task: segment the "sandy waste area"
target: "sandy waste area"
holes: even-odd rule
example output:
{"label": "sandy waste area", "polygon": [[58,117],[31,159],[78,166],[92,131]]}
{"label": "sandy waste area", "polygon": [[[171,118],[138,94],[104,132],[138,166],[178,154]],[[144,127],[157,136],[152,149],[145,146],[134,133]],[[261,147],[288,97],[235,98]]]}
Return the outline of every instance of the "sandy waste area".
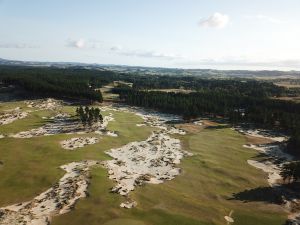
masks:
{"label": "sandy waste area", "polygon": [[238,128],[238,131],[243,134],[248,135],[255,137],[269,138],[274,143],[257,145],[249,144],[243,146],[246,148],[250,148],[255,150],[264,155],[264,158],[261,160],[247,160],[248,164],[254,167],[263,171],[268,174],[268,184],[280,193],[283,199],[284,204],[283,206],[289,214],[288,219],[288,225],[300,225],[300,214],[299,210],[294,210],[300,208],[300,199],[296,199],[294,194],[289,190],[281,186],[282,176],[280,175],[283,165],[293,160],[292,156],[284,152],[285,142],[289,139],[285,136],[281,135],[277,135],[272,132],[269,132],[265,130],[250,130],[246,129]]}
{"label": "sandy waste area", "polygon": [[67,173],[55,184],[53,186],[30,201],[12,205],[6,207],[0,208],[0,225],[50,225],[51,217],[69,212],[74,206],[78,199],[86,197],[89,180],[89,171],[91,166],[95,166],[99,162],[95,161],[85,161],[81,162],[73,162],[59,167]]}

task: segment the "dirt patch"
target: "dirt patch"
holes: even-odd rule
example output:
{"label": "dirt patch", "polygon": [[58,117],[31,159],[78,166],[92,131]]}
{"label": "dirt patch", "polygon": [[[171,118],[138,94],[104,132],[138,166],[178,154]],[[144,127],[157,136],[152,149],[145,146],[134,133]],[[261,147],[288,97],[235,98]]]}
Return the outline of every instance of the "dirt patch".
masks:
{"label": "dirt patch", "polygon": [[175,126],[178,127],[180,129],[182,129],[189,133],[197,133],[204,129],[206,127],[202,125],[198,125],[193,123],[184,123],[186,124],[182,124]]}
{"label": "dirt patch", "polygon": [[216,122],[209,120],[202,120],[202,124],[205,126],[210,127],[208,126],[216,127],[214,126],[219,126],[220,124]]}
{"label": "dirt patch", "polygon": [[275,141],[268,138],[260,137],[256,137],[249,135],[244,136],[246,137],[247,144],[259,145],[263,144],[267,144],[274,143],[274,142]]}

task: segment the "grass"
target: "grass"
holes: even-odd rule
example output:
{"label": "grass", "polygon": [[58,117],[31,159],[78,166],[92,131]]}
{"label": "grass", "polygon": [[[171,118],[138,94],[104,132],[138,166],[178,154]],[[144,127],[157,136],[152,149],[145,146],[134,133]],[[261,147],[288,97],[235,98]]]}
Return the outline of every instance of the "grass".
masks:
{"label": "grass", "polygon": [[53,225],[84,224],[94,225],[98,224],[109,225],[129,224],[146,225],[184,225],[225,224],[224,216],[228,215],[230,211],[234,210],[233,216],[236,222],[233,224],[248,225],[277,225],[282,225],[287,217],[280,208],[274,205],[261,202],[250,202],[246,203],[235,200],[229,200],[233,194],[261,186],[267,186],[265,174],[248,165],[246,160],[255,156],[255,152],[241,147],[246,141],[244,137],[229,129],[207,129],[201,132],[181,137],[184,147],[195,154],[192,158],[186,158],[181,165],[183,174],[168,182],[158,185],[146,185],[133,192],[132,196],[138,203],[138,208],[127,210],[116,207],[124,200],[118,195],[109,193],[109,189],[113,184],[107,177],[106,171],[100,168],[92,171],[92,182],[89,191],[90,197],[78,203],[75,210],[67,214],[55,218]]}
{"label": "grass", "polygon": [[15,133],[32,129],[37,128],[44,125],[44,124],[48,121],[41,118],[44,117],[50,117],[55,115],[55,113],[51,111],[45,110],[41,111],[37,111],[29,113],[29,115],[23,119],[17,120],[11,123],[3,125],[0,126],[0,134],[6,134]]}
{"label": "grass", "polygon": [[[53,184],[65,173],[57,167],[73,161],[79,161],[87,159],[104,160],[109,158],[103,151],[118,147],[132,141],[145,140],[150,134],[151,128],[144,129],[134,125],[141,122],[141,118],[129,113],[119,113],[113,112],[116,121],[110,123],[109,128],[115,131],[119,134],[118,138],[106,136],[100,136],[95,134],[91,135],[60,135],[37,137],[26,139],[5,138],[0,140],[0,159],[3,163],[0,169],[0,206],[2,206],[32,199],[33,197],[49,188]],[[96,136],[100,138],[99,143],[85,147],[75,151],[67,151],[62,149],[59,144],[60,141],[71,138],[77,136]],[[14,129],[13,125],[19,124],[22,121],[22,128],[40,125],[40,118],[35,116],[31,119],[17,121],[11,124],[11,129]],[[25,126],[26,121],[31,123]],[[15,129],[22,129],[16,126]]]}
{"label": "grass", "polygon": [[[158,185],[147,185],[137,188],[131,195],[138,203],[137,208],[128,210],[122,209],[118,206],[124,199],[120,195],[110,193],[109,189],[114,186],[113,182],[107,178],[107,171],[102,168],[94,168],[91,172],[91,184],[89,188],[89,197],[78,201],[74,210],[69,213],[56,217],[52,221],[52,225],[79,225],[84,224],[95,225],[225,225],[224,216],[233,210],[234,225],[283,225],[287,215],[279,207],[265,202],[244,202],[232,199],[233,194],[260,187],[267,187],[266,175],[260,171],[248,165],[246,160],[256,156],[256,152],[242,147],[246,140],[243,136],[227,128],[220,129],[207,129],[196,131],[184,136],[179,136],[185,149],[194,153],[194,156],[185,158],[180,166],[182,170],[182,174],[171,181]],[[145,140],[153,129],[148,127],[138,127],[134,124],[142,122],[140,118],[130,113],[118,112],[112,112],[116,121],[111,122],[108,128],[118,132],[119,138],[95,135],[101,139],[99,143],[82,148],[75,151],[65,151],[60,147],[59,142],[65,139],[83,135],[59,135],[22,139],[5,138],[0,140],[0,161],[4,162],[0,169],[0,207],[15,203],[29,200],[47,189],[65,173],[57,167],[73,161],[88,159],[105,160],[109,158],[103,151],[113,148],[119,147],[131,141]],[[41,125],[41,116],[45,116],[50,111],[41,111],[31,114],[28,118],[0,127],[0,133],[27,129]],[[74,108],[65,106],[64,111],[71,112]]]}

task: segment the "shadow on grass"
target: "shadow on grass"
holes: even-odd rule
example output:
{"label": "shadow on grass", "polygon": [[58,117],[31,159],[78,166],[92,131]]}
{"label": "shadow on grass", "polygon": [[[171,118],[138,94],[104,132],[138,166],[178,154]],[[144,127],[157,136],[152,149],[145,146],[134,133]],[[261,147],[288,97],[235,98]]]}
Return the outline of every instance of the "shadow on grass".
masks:
{"label": "shadow on grass", "polygon": [[219,125],[215,126],[210,126],[206,127],[206,129],[215,130],[222,129],[231,128],[231,125]]}
{"label": "shadow on grass", "polygon": [[300,182],[296,182],[298,183],[287,184],[283,184],[275,187],[260,187],[243,191],[238,193],[234,193],[231,198],[227,199],[230,200],[239,200],[245,202],[265,202],[275,204],[282,204],[284,203],[284,199],[289,200],[291,200],[295,198],[299,198],[300,196],[299,189],[300,191]]}
{"label": "shadow on grass", "polygon": [[258,187],[258,188],[247,190],[238,193],[234,193],[231,199],[230,197],[228,200],[239,200],[245,202],[252,202],[256,201],[261,202],[266,202],[276,204],[281,204],[283,203],[282,198],[279,191],[278,190],[271,187]]}

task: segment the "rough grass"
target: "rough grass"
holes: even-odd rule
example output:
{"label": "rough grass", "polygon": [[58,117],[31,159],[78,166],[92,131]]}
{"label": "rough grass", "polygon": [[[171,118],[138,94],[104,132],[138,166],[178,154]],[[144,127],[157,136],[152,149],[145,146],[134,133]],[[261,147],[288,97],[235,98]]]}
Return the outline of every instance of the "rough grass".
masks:
{"label": "rough grass", "polygon": [[[65,173],[58,167],[64,164],[75,161],[79,161],[88,159],[105,160],[109,158],[103,151],[113,148],[119,147],[129,142],[143,140],[149,136],[152,129],[148,128],[144,129],[136,126],[136,123],[140,123],[141,119],[133,114],[125,113],[117,113],[113,112],[116,120],[109,125],[109,129],[113,130],[119,133],[119,137],[100,136],[95,134],[91,135],[60,135],[36,137],[28,139],[24,139],[6,138],[0,139],[0,159],[3,164],[0,169],[0,206],[2,206],[28,200],[47,189],[53,184]],[[79,136],[96,136],[100,138],[99,143],[81,148],[75,151],[67,151],[61,148],[59,142],[63,140]],[[35,117],[31,120],[22,120],[22,124],[30,121],[31,124],[27,124],[27,128],[40,125],[40,118]],[[13,125],[17,125],[16,130],[22,129],[18,125],[21,120],[11,123],[11,129],[14,129]]]}
{"label": "rough grass", "polygon": [[43,110],[41,111],[30,112],[27,117],[23,118],[24,119],[15,120],[14,122],[0,126],[0,133],[3,134],[17,133],[23,131],[24,131],[32,129],[37,128],[44,125],[47,121],[47,120],[41,118],[44,117],[50,117],[55,115],[56,114],[52,111],[47,110]]}
{"label": "rough grass", "polygon": [[[237,200],[230,200],[234,194],[250,189],[267,186],[266,175],[247,164],[246,160],[255,156],[257,152],[241,147],[247,142],[243,136],[227,128],[219,129],[206,129],[191,133],[185,136],[179,136],[185,149],[194,153],[194,156],[184,159],[181,166],[183,173],[171,181],[158,185],[147,185],[138,188],[131,195],[138,203],[138,207],[130,210],[122,209],[118,206],[124,199],[117,194],[110,193],[109,189],[115,184],[107,178],[107,171],[102,168],[94,168],[91,173],[92,177],[88,198],[79,200],[73,211],[67,214],[55,217],[52,224],[57,225],[151,225],[193,225],[226,224],[224,217],[233,211],[234,224],[245,225],[283,225],[287,217],[279,207],[265,202],[244,202]],[[137,127],[136,123],[142,123],[140,118],[130,113],[112,112],[116,121],[110,123],[108,128],[118,132],[119,138],[94,135],[60,135],[22,139],[5,138],[0,140],[0,161],[4,162],[0,169],[0,207],[28,200],[49,188],[53,184],[65,173],[57,167],[70,162],[88,159],[105,160],[109,158],[103,151],[113,148],[119,147],[131,141],[145,140],[153,129],[146,127]],[[0,126],[1,131],[7,132],[24,130],[41,125],[41,116],[45,116],[50,111],[42,111],[31,114],[28,118],[15,122],[8,126]],[[74,151],[66,151],[60,147],[59,142],[76,136],[96,136],[100,138],[100,142]],[[64,111],[72,112],[75,108],[65,106]]]}
{"label": "rough grass", "polygon": [[224,216],[229,214],[234,209],[233,218],[237,221],[233,224],[248,225],[282,225],[286,218],[280,207],[262,202],[250,202],[246,203],[235,200],[230,200],[232,194],[262,186],[267,186],[265,175],[247,164],[246,160],[255,156],[255,152],[241,147],[245,142],[244,137],[229,129],[208,129],[198,133],[181,137],[185,148],[195,154],[192,158],[186,158],[181,165],[183,174],[168,182],[158,185],[146,185],[137,189],[131,196],[138,201],[138,208],[127,210],[117,207],[123,199],[118,195],[109,193],[109,189],[113,184],[107,177],[106,171],[100,168],[93,171],[92,176],[92,182],[89,191],[90,197],[78,203],[75,210],[71,213],[60,216],[54,219],[54,225],[101,224],[108,225],[130,224],[145,225],[177,225],[225,224]]}

